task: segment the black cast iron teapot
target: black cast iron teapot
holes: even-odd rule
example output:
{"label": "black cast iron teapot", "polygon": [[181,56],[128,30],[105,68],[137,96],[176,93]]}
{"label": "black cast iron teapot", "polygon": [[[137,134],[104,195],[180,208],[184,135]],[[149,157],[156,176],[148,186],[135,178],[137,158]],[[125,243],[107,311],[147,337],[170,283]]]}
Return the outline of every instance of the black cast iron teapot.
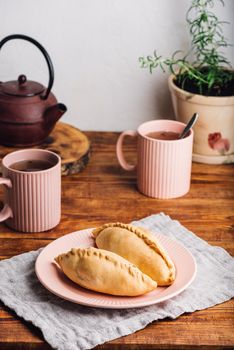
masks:
{"label": "black cast iron teapot", "polygon": [[24,74],[20,75],[17,80],[4,82],[0,82],[0,143],[9,146],[15,146],[19,147],[36,145],[42,143],[51,132],[59,118],[65,113],[67,109],[65,105],[57,102],[56,98],[51,91],[54,80],[54,71],[51,59],[44,47],[34,39],[28,36],[19,34],[6,36],[0,43],[0,50],[5,43],[14,39],[22,39],[33,43],[42,53],[47,63],[49,72],[49,80],[47,88],[35,81],[28,80]]}

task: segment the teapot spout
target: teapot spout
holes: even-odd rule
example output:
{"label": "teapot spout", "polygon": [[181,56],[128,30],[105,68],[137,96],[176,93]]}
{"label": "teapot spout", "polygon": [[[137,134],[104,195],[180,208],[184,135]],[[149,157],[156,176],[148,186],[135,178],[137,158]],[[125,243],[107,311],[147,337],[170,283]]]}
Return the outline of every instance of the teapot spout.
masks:
{"label": "teapot spout", "polygon": [[60,103],[57,104],[49,107],[48,107],[44,113],[44,120],[48,127],[51,126],[53,126],[61,117],[67,110],[67,108],[64,104]]}

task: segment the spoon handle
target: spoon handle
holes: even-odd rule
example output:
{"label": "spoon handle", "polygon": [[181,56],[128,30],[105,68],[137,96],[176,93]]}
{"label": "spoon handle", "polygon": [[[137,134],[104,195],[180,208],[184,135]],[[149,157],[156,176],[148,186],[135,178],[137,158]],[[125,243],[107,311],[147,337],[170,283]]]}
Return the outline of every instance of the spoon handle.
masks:
{"label": "spoon handle", "polygon": [[179,137],[179,139],[180,139],[184,138],[195,123],[198,117],[198,113],[194,113],[194,114],[191,119],[190,119],[188,123],[181,133]]}

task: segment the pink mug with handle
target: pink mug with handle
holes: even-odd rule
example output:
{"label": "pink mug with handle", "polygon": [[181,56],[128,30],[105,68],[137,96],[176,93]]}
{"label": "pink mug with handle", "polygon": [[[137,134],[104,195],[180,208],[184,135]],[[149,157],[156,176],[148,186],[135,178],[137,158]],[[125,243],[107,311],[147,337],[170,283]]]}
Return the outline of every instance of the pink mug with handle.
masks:
{"label": "pink mug with handle", "polygon": [[[4,207],[0,213],[0,222],[6,221],[7,226],[18,231],[27,232],[37,232],[49,230],[54,227],[59,223],[61,214],[61,160],[59,156],[53,152],[40,149],[26,149],[10,153],[3,158],[2,163],[2,173],[3,177],[0,178],[0,184],[4,184]],[[22,170],[17,164],[23,164],[25,168],[31,163],[32,164],[46,165],[46,167],[37,169],[26,169]]]}
{"label": "pink mug with handle", "polygon": [[[150,197],[164,199],[180,197],[186,194],[190,188],[193,138],[193,131],[190,130],[189,135],[182,139],[168,140],[164,140],[152,138],[146,135],[152,132],[160,132],[165,131],[180,134],[186,125],[180,122],[171,120],[153,120],[140,125],[137,131],[128,130],[124,132],[119,136],[116,147],[116,152],[119,163],[123,169],[130,171],[137,168],[137,185],[140,192]],[[125,136],[137,137],[137,165],[130,164],[125,160],[123,152],[123,144]]]}

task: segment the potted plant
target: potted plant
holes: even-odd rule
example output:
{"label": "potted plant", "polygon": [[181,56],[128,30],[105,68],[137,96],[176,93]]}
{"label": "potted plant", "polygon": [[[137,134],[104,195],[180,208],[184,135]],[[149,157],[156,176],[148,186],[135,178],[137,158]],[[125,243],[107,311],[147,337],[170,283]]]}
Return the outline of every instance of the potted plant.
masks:
{"label": "potted plant", "polygon": [[192,0],[192,4],[187,13],[186,20],[189,26],[191,38],[191,48],[188,53],[182,55],[180,51],[176,51],[171,58],[164,58],[155,51],[153,56],[140,57],[139,60],[143,68],[147,68],[152,72],[156,67],[160,67],[164,72],[167,68],[171,73],[168,81],[175,113],[177,120],[186,123],[196,111],[199,115],[198,121],[194,127],[195,136],[194,139],[193,160],[200,162],[214,164],[234,162],[234,73],[229,62],[222,52],[222,49],[227,47],[228,43],[223,34],[222,29],[225,22],[219,20],[212,11],[215,1],[224,4],[223,0]]}

